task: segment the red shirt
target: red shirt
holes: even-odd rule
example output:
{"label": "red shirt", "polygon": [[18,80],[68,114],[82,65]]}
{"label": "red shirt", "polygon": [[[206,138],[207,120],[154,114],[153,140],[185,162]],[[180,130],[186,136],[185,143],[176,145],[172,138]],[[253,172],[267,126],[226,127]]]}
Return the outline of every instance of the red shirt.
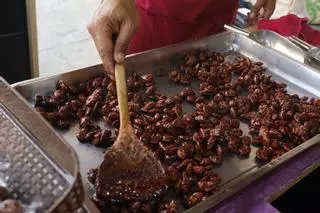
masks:
{"label": "red shirt", "polygon": [[139,52],[167,45],[205,36],[223,31],[224,24],[233,22],[235,18],[238,0],[136,0],[136,4],[140,17],[140,21],[138,30],[135,36],[129,46],[129,53]]}

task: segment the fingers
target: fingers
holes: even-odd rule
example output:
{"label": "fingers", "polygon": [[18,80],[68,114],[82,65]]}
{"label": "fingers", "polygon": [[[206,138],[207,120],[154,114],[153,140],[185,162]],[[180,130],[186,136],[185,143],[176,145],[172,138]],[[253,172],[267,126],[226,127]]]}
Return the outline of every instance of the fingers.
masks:
{"label": "fingers", "polygon": [[[88,29],[94,41],[96,47],[102,60],[105,69],[109,74],[112,79],[114,75],[114,64],[116,60],[118,64],[119,63],[123,63],[124,61],[126,51],[128,47],[129,43],[135,32],[136,28],[136,24],[139,18],[136,9],[135,5],[135,1],[121,0],[110,0],[106,1],[103,1],[96,11],[92,21],[88,27]],[[117,40],[115,42],[112,37],[113,33],[118,36]]]}
{"label": "fingers", "polygon": [[257,1],[253,6],[251,10],[250,17],[248,18],[257,18],[260,12],[261,8],[264,8],[262,7],[266,4],[267,0],[257,0]]}
{"label": "fingers", "polygon": [[257,21],[260,17],[260,11],[261,9],[264,5],[266,1],[267,0],[257,0],[257,1],[253,6],[251,10],[252,11],[248,13],[248,17],[247,22],[249,26],[253,26],[257,24]]}
{"label": "fingers", "polygon": [[[248,24],[249,26],[253,26],[256,25],[258,20],[262,18],[263,19],[269,19],[272,15],[275,9],[276,4],[276,0],[257,0],[256,4],[254,4],[252,8],[250,13],[248,13]],[[263,13],[261,13],[261,9],[263,9]]]}
{"label": "fingers", "polygon": [[111,75],[114,75],[114,65],[113,52],[114,48],[112,40],[112,30],[107,27],[105,28],[101,27],[105,25],[93,24],[88,25],[88,30],[92,37],[94,41],[96,48],[97,49],[103,63],[104,68],[106,72],[107,72]]}
{"label": "fingers", "polygon": [[264,7],[263,18],[265,19],[269,19],[272,15],[275,9],[276,5],[276,0],[268,0],[265,5]]}
{"label": "fingers", "polygon": [[126,52],[129,44],[136,31],[136,25],[130,21],[127,21],[123,22],[118,36],[115,45],[114,54],[114,58],[116,62],[120,64],[124,62]]}

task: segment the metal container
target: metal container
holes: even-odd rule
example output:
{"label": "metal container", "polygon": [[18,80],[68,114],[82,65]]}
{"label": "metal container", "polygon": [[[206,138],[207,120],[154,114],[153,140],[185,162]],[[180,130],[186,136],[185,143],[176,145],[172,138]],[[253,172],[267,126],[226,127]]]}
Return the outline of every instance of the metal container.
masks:
{"label": "metal container", "polygon": [[[126,67],[129,72],[135,71],[140,74],[153,72],[157,76],[155,82],[159,91],[169,96],[175,94],[182,88],[168,83],[167,76],[168,72],[177,65],[177,61],[186,53],[199,48],[214,51],[223,52],[230,60],[239,54],[250,58],[256,61],[262,61],[267,68],[267,74],[271,74],[274,79],[287,84],[289,93],[294,93],[314,97],[320,97],[320,74],[315,70],[253,40],[245,36],[232,32],[226,32],[215,35],[198,40],[175,45],[128,56],[126,62]],[[255,154],[256,148],[252,146],[252,151],[248,159],[241,159],[236,156],[226,157],[221,166],[213,169],[222,176],[221,189],[216,193],[192,208],[186,210],[187,213],[204,211],[243,188],[255,180],[296,155],[313,146],[319,146],[320,134],[278,158],[264,165],[258,164],[255,160]],[[56,82],[61,79],[69,83],[73,83],[88,79],[90,76],[94,76],[102,71],[103,67],[99,65],[59,75],[49,77],[33,79],[15,84],[14,86],[21,95],[26,98],[31,105],[33,104],[33,97],[37,94],[50,94],[54,89]],[[76,138],[76,132],[78,127],[75,126],[66,132],[56,130],[60,135],[64,137],[76,151],[80,159],[81,174],[84,180],[87,180],[86,176],[89,169],[97,167],[103,160],[103,150],[93,146],[79,143]],[[241,126],[245,135],[248,133],[247,127],[243,122]]]}
{"label": "metal container", "polygon": [[76,154],[68,144],[63,142],[62,140],[39,114],[32,110],[19,94],[15,91],[0,77],[0,184],[6,187],[12,196],[20,201],[28,211],[43,213],[44,212],[51,212],[60,213],[81,211],[84,195],[83,187],[79,172],[79,162]]}
{"label": "metal container", "polygon": [[320,71],[320,49],[319,47],[315,47],[302,40],[295,36],[292,36],[288,38],[288,39],[295,44],[300,47],[305,51],[306,51],[306,55],[305,62],[314,67]]}
{"label": "metal container", "polygon": [[277,33],[269,30],[258,30],[254,32],[249,32],[246,30],[236,26],[232,25],[224,25],[225,29],[241,34],[248,37],[257,42],[269,48],[273,49],[294,59],[300,62],[310,66],[320,71],[320,52],[319,48],[314,47],[302,40],[296,37],[297,36],[284,37]]}
{"label": "metal container", "polygon": [[233,25],[224,25],[224,29],[232,31],[241,34],[248,37],[257,42],[265,46],[266,47],[273,49],[294,59],[302,63],[306,62],[305,61],[305,52],[302,50],[297,46],[286,38],[275,32],[268,30],[258,30],[254,32],[249,32],[244,29],[238,27]]}

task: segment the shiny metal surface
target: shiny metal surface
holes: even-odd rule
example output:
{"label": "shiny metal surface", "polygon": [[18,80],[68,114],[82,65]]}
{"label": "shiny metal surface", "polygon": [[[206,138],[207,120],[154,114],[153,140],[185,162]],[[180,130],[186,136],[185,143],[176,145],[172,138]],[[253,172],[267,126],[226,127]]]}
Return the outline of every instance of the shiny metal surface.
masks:
{"label": "shiny metal surface", "polygon": [[236,33],[249,37],[249,36],[253,34],[244,29],[234,25],[230,25],[226,24],[224,25],[224,29],[235,32]]}
{"label": "shiny metal surface", "polygon": [[249,32],[243,29],[233,25],[224,25],[225,29],[231,31],[242,34],[242,35],[247,36],[257,42],[265,46],[266,47],[273,49],[294,59],[302,63],[304,63],[306,54],[304,50],[301,49],[284,37],[275,32],[267,30],[259,30],[255,32]]}
{"label": "shiny metal surface", "polygon": [[[295,93],[301,95],[316,97],[320,97],[320,74],[314,69],[292,59],[245,36],[230,32],[225,32],[220,34],[204,38],[203,39],[162,48],[128,56],[126,62],[126,67],[129,72],[135,71],[140,74],[150,72],[164,74],[164,77],[158,77],[156,85],[160,92],[170,95],[176,94],[182,88],[168,83],[166,74],[175,66],[177,60],[187,52],[199,48],[204,48],[213,51],[224,52],[231,59],[235,56],[240,54],[257,61],[262,61],[267,68],[267,73],[272,75],[273,79],[287,84],[289,93]],[[187,213],[196,212],[202,212],[243,188],[253,181],[299,153],[315,145],[319,146],[320,134],[294,149],[277,159],[265,165],[259,165],[255,160],[255,149],[254,146],[248,159],[241,159],[236,156],[232,156],[226,157],[221,166],[214,168],[222,177],[223,180],[220,191],[211,196],[201,203],[186,211]],[[69,83],[85,80],[101,72],[102,67],[99,65],[59,75],[43,78],[38,78],[18,83],[13,85],[20,93],[24,97],[32,104],[34,95],[39,94],[50,94],[53,90],[57,81],[62,79]],[[103,150],[92,145],[82,144],[78,142],[75,135],[78,127],[76,125],[66,132],[58,131],[71,145],[76,151],[79,157],[82,177],[86,181],[86,176],[89,169],[97,166],[102,160],[103,154]],[[243,123],[241,125],[245,135],[248,132],[247,125]]]}
{"label": "shiny metal surface", "polygon": [[307,51],[313,48],[314,47],[301,39],[295,36],[291,36],[287,38],[292,42],[296,44],[300,47],[306,51]]}
{"label": "shiny metal surface", "polygon": [[306,51],[306,62],[320,71],[320,48],[315,47],[302,40],[295,36],[292,36],[288,38],[291,42],[295,44],[301,48]]}

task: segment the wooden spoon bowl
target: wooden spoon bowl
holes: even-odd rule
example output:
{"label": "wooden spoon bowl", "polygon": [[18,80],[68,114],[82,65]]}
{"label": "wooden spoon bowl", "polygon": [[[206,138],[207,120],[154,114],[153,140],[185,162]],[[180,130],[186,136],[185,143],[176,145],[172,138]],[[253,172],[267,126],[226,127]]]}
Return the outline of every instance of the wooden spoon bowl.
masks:
{"label": "wooden spoon bowl", "polygon": [[155,156],[153,152],[148,149],[137,137],[134,133],[130,120],[128,112],[127,90],[126,85],[125,70],[123,65],[117,64],[115,68],[115,77],[117,88],[117,93],[120,115],[120,125],[119,134],[117,139],[113,146],[106,151],[103,161],[99,167],[96,182],[96,193],[99,198],[106,199],[116,202],[133,201],[137,200],[141,201],[153,199],[160,195],[167,187],[164,169],[159,161]]}

